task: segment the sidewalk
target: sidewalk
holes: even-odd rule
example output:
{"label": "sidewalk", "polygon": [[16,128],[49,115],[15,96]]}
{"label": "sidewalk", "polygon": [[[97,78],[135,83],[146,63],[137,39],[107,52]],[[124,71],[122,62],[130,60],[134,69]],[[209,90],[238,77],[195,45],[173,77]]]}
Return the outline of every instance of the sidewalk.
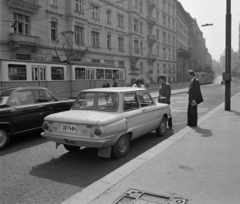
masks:
{"label": "sidewalk", "polygon": [[[240,203],[240,129],[240,93],[231,98],[231,111],[224,111],[224,104],[222,104],[199,119],[197,128],[186,127],[180,131],[124,165],[118,169],[92,184],[80,192],[63,202],[63,204],[110,204],[114,203],[119,204],[129,204],[136,200],[135,204],[164,204],[163,200],[169,198],[174,199],[183,198],[177,201],[168,203],[185,203],[186,199],[188,204],[213,204]],[[164,196],[155,197],[150,194],[146,194],[145,200],[137,199],[137,194],[131,194],[124,196],[129,189],[137,190],[141,192],[145,192]],[[127,199],[121,202],[117,200],[122,196]],[[163,202],[156,201],[157,198]]]}

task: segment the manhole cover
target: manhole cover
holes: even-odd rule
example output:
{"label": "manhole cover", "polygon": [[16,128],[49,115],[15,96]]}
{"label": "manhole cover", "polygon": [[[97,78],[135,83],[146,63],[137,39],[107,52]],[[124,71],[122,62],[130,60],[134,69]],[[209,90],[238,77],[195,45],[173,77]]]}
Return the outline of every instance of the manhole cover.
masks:
{"label": "manhole cover", "polygon": [[138,190],[128,190],[127,192],[116,201],[115,200],[114,204],[185,204],[187,203],[187,199],[170,196],[163,195],[159,195],[151,193]]}

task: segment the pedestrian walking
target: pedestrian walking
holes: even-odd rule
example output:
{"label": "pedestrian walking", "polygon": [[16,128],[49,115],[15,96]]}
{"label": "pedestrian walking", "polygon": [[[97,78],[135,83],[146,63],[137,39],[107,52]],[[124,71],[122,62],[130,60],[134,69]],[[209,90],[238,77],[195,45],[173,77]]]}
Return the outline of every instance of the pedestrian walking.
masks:
{"label": "pedestrian walking", "polygon": [[187,125],[190,126],[197,126],[198,115],[197,111],[198,103],[199,105],[202,101],[203,103],[203,99],[200,87],[200,83],[198,79],[197,79],[193,70],[188,70],[188,74],[191,78],[191,80],[187,94],[189,94],[188,110],[187,115]]}
{"label": "pedestrian walking", "polygon": [[111,78],[113,79],[113,82],[112,87],[118,87],[118,83],[115,78]]}
{"label": "pedestrian walking", "polygon": [[[159,79],[160,79],[159,83],[160,81],[160,85],[158,101],[160,103],[164,103],[170,105],[171,91],[171,85],[166,81],[166,77],[164,76],[160,76]],[[168,129],[172,129],[172,116],[171,114],[168,120]]]}
{"label": "pedestrian walking", "polygon": [[141,79],[137,79],[135,83],[135,85],[134,83],[132,87],[145,88],[145,86],[143,84],[143,80]]}
{"label": "pedestrian walking", "polygon": [[110,87],[110,85],[106,79],[104,83],[102,86],[104,88]]}

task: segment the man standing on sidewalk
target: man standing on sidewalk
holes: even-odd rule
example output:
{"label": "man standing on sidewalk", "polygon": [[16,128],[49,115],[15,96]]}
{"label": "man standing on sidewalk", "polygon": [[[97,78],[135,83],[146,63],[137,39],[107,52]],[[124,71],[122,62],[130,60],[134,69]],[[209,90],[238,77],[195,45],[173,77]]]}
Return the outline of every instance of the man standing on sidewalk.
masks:
{"label": "man standing on sidewalk", "polygon": [[202,101],[203,103],[203,99],[200,87],[200,83],[198,79],[195,76],[195,74],[193,70],[188,70],[188,74],[191,78],[191,82],[188,89],[187,94],[189,94],[188,110],[187,117],[187,125],[190,126],[197,126],[198,115],[197,114],[197,107]]}
{"label": "man standing on sidewalk", "polygon": [[[169,105],[170,105],[171,90],[171,86],[170,84],[166,82],[166,78],[165,76],[161,76],[159,77],[160,81],[159,81],[161,85],[159,90],[159,94],[158,101],[160,103],[165,103]],[[172,116],[170,116],[168,120],[168,129],[172,129]]]}

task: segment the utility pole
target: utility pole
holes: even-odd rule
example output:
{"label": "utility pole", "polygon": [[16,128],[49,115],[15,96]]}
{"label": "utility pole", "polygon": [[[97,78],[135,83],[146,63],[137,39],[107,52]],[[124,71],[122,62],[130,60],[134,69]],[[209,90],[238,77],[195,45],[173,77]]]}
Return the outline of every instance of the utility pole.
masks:
{"label": "utility pole", "polygon": [[225,58],[225,73],[223,73],[223,79],[225,82],[225,109],[226,111],[230,111],[231,107],[231,0],[227,0],[226,9],[226,39]]}

